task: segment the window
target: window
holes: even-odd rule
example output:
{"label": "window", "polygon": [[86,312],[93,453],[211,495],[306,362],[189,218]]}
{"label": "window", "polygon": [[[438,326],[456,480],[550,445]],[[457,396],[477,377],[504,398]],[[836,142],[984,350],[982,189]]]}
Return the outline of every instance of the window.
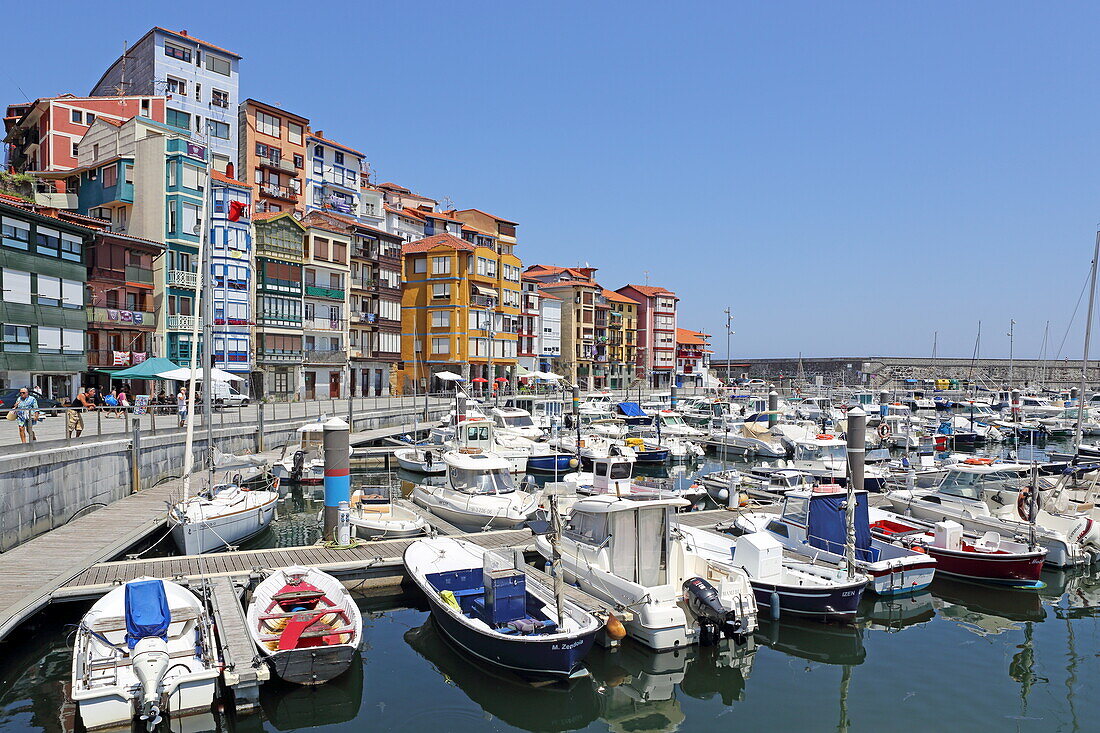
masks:
{"label": "window", "polygon": [[329,243],[327,239],[321,238],[314,238],[314,258],[320,260],[329,260]]}
{"label": "window", "polygon": [[60,231],[39,226],[36,228],[37,250],[38,254],[51,255],[57,256],[60,248]]}
{"label": "window", "polygon": [[174,45],[166,42],[164,47],[165,55],[174,58],[187,62],[191,62],[191,50],[184,47]]}
{"label": "window", "polygon": [[189,189],[199,191],[203,190],[200,180],[201,170],[193,166],[183,165],[183,186]]}
{"label": "window", "polygon": [[281,131],[280,127],[281,121],[279,117],[258,111],[256,117],[256,124],[257,132],[273,137],[279,138],[281,135]]}
{"label": "window", "polygon": [[7,352],[21,352],[25,353],[31,351],[31,342],[30,338],[31,326],[26,326],[5,324],[3,328],[3,350]]}
{"label": "window", "polygon": [[413,272],[419,274],[426,272],[426,258],[415,258],[413,261]]}
{"label": "window", "polygon": [[62,346],[62,328],[39,326],[37,329],[38,333],[38,351],[41,353],[60,353]]}
{"label": "window", "polygon": [[200,207],[196,205],[184,202],[182,205],[182,212],[183,216],[182,223],[182,232],[189,234],[198,234],[201,229],[202,222],[200,218]]}
{"label": "window", "polygon": [[60,305],[61,293],[61,279],[59,278],[42,275],[37,275],[37,303],[41,305],[56,306]]}
{"label": "window", "polygon": [[82,262],[82,249],[83,241],[79,236],[63,233],[61,237],[61,247],[60,255],[62,259],[77,262]]}
{"label": "window", "polygon": [[62,351],[66,354],[78,354],[84,352],[84,331],[77,329],[66,329],[62,329]]}
{"label": "window", "polygon": [[432,327],[436,328],[450,327],[450,318],[451,314],[449,311],[441,310],[439,311],[431,311]]}
{"label": "window", "polygon": [[334,151],[334,160],[335,164],[340,165],[344,165],[344,154],[339,151]]}
{"label": "window", "polygon": [[231,65],[229,61],[225,59],[208,53],[206,57],[206,66],[208,70],[227,76],[231,75]]}
{"label": "window", "polygon": [[230,129],[228,124],[208,119],[207,122],[207,129],[209,136],[228,140],[230,136]]}
{"label": "window", "polygon": [[195,119],[195,131],[200,134],[203,130],[202,124],[202,120],[201,116],[196,115],[194,119]]}
{"label": "window", "polygon": [[133,165],[125,164],[123,168],[124,168],[124,182],[128,184],[133,184]]}
{"label": "window", "polygon": [[186,96],[186,81],[168,76],[166,89],[169,94],[177,94],[181,96]]}
{"label": "window", "polygon": [[296,169],[300,169],[304,167],[304,157],[300,154],[293,154],[293,164]]}
{"label": "window", "polygon": [[333,241],[332,244],[332,261],[339,263],[347,263],[347,245],[344,243]]}
{"label": "window", "polygon": [[188,113],[173,109],[166,110],[166,123],[171,126],[184,130],[190,131],[191,117]]}
{"label": "window", "polygon": [[229,107],[229,92],[216,89],[211,90],[211,104],[216,107],[227,108]]}
{"label": "window", "polygon": [[5,246],[26,250],[29,248],[30,236],[30,224],[26,222],[10,218],[6,216],[2,218],[2,241]]}
{"label": "window", "polygon": [[324,147],[321,145],[315,145],[313,153],[314,157],[323,161],[324,157]]}
{"label": "window", "polygon": [[288,130],[288,134],[287,138],[290,143],[297,145],[302,145],[303,141],[303,126],[296,123],[288,122],[287,126]]}
{"label": "window", "polygon": [[73,158],[77,158],[79,154],[79,144],[75,141],[71,143],[71,155]]}
{"label": "window", "polygon": [[103,188],[110,188],[117,185],[117,165],[106,166],[103,170],[102,182]]}
{"label": "window", "polygon": [[450,299],[450,283],[434,283],[432,287],[433,299]]}
{"label": "window", "polygon": [[432,338],[431,341],[432,349],[431,354],[445,354],[450,353],[450,338]]}
{"label": "window", "polygon": [[201,84],[195,83],[194,87],[194,91],[195,99],[201,102],[202,98],[201,93]]}
{"label": "window", "polygon": [[450,257],[432,257],[432,274],[448,274],[450,271]]}

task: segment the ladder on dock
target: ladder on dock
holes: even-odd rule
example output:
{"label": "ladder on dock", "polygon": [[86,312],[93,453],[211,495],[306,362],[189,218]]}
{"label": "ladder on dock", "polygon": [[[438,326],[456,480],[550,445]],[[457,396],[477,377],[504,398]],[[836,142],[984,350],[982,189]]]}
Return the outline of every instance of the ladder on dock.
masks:
{"label": "ladder on dock", "polygon": [[220,654],[224,664],[223,679],[225,686],[233,692],[237,712],[248,712],[258,707],[260,684],[270,678],[270,671],[248,631],[244,609],[241,600],[241,590],[228,576],[218,576],[207,581],[209,600],[215,625]]}

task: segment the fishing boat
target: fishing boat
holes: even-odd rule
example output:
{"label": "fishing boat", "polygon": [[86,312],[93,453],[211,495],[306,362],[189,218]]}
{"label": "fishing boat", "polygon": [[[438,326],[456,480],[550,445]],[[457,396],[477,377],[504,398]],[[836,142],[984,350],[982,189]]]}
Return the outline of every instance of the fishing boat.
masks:
{"label": "fishing boat", "polygon": [[72,698],[77,704],[84,727],[88,730],[125,727],[129,729],[134,716],[139,716],[151,731],[166,712],[174,719],[210,711],[220,671],[210,620],[199,597],[172,581],[141,577],[116,588],[100,598],[82,618],[75,635],[71,679]]}
{"label": "fishing boat", "polygon": [[250,634],[274,671],[284,681],[305,685],[323,684],[345,672],[353,660],[362,640],[362,617],[354,600],[337,579],[315,568],[292,566],[275,570],[253,590],[247,609],[247,623]]}
{"label": "fishing boat", "polygon": [[[784,547],[817,560],[846,566],[845,545],[847,539],[846,516],[847,491],[837,486],[818,486],[813,489],[792,491],[785,493],[782,514],[744,513],[737,518],[737,525],[744,530],[769,533]],[[855,567],[873,579],[870,587],[876,594],[886,596],[917,592],[931,585],[936,569],[936,560],[924,552],[887,542],[874,536],[869,527],[867,491],[854,491],[856,502],[854,517],[854,549]]]}
{"label": "fishing boat", "polygon": [[280,459],[274,462],[272,469],[273,474],[282,481],[297,484],[307,484],[318,485],[323,483],[324,475],[323,442],[324,428],[324,418],[314,421],[297,428],[298,446],[288,456],[286,449]]}
{"label": "fishing boat", "polygon": [[445,520],[464,529],[510,529],[518,527],[530,519],[538,507],[538,496],[518,489],[513,482],[510,462],[502,457],[473,448],[446,451],[442,456],[447,468],[446,482],[441,485],[417,484],[412,491],[412,500]]}
{"label": "fishing boat", "polygon": [[[582,590],[612,605],[629,607],[634,614],[624,624],[628,635],[653,650],[672,649],[721,636],[741,641],[757,627],[756,603],[744,572],[733,564],[713,562],[697,553],[682,528],[674,528],[670,520],[674,512],[687,506],[686,500],[675,498],[639,501],[601,494],[575,502],[558,545],[565,579],[578,585]],[[544,535],[535,536],[536,549],[549,560],[554,554],[550,540]]]}
{"label": "fishing boat", "polygon": [[870,532],[878,539],[925,553],[936,560],[937,573],[962,577],[970,580],[1017,587],[1041,587],[1040,577],[1047,552],[1044,548],[1002,537],[998,532],[988,532],[981,536],[965,534],[962,525],[950,520],[930,524],[872,507],[869,512]]}
{"label": "fishing boat", "polygon": [[827,621],[851,622],[857,614],[862,596],[871,578],[857,571],[850,573],[832,566],[784,556],[782,545],[770,534],[758,532],[744,532],[734,525],[721,534],[680,525],[676,529],[691,539],[693,551],[712,563],[739,568],[747,575],[758,606],[766,617],[774,621],[791,616]]}
{"label": "fishing boat", "polygon": [[953,520],[969,531],[979,533],[994,532],[1007,537],[1025,537],[1034,532],[1038,543],[1047,550],[1046,563],[1058,567],[1090,563],[1100,557],[1100,526],[1091,515],[1093,507],[1061,511],[1049,511],[1043,507],[1055,509],[1054,502],[1044,498],[1045,491],[1039,488],[1032,511],[1030,490],[1024,491],[1031,465],[995,461],[991,458],[969,458],[960,463],[951,464],[940,483],[930,488],[894,489],[885,494],[893,512],[932,522]]}
{"label": "fishing boat", "polygon": [[235,484],[216,484],[192,496],[181,500],[172,505],[167,516],[173,540],[182,553],[187,555],[200,554],[237,545],[265,531],[274,518],[279,495],[278,490],[246,490]]}
{"label": "fishing boat", "polygon": [[582,664],[604,623],[568,599],[557,603],[553,591],[514,567],[510,554],[490,552],[465,540],[442,537],[415,541],[404,553],[404,564],[409,576],[426,596],[434,620],[447,638],[466,653],[483,661],[535,679],[561,679],[588,675]]}
{"label": "fishing boat", "polygon": [[425,519],[418,513],[394,503],[390,497],[357,490],[351,495],[350,508],[350,523],[356,535],[363,539],[390,539],[415,536],[427,533],[430,527]]}

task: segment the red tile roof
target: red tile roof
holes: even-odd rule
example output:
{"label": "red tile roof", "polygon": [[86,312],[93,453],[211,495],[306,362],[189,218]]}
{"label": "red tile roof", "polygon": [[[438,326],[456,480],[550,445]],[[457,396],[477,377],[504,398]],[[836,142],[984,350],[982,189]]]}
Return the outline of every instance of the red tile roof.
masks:
{"label": "red tile roof", "polygon": [[249,184],[243,182],[233,178],[215,169],[211,169],[210,175],[213,180],[229,184],[246,188],[250,188]]}
{"label": "red tile roof", "polygon": [[455,217],[448,212],[443,212],[427,211],[420,209],[415,210],[422,216],[426,218],[430,218],[441,219],[449,221],[458,221]]}
{"label": "red tile roof", "polygon": [[709,335],[702,332],[698,332],[686,329],[676,328],[676,335],[677,343],[685,345],[697,345],[702,346],[707,344],[706,338],[709,338]]}
{"label": "red tile roof", "polygon": [[605,289],[602,290],[602,295],[608,299],[617,302],[632,304],[637,305],[637,301],[619,293]]}
{"label": "red tile roof", "polygon": [[564,300],[558,296],[548,292],[542,292],[544,293],[539,293],[539,297],[544,298],[559,300]]}
{"label": "red tile roof", "polygon": [[457,213],[461,213],[469,211],[477,212],[493,219],[499,222],[502,222],[507,224],[518,225],[518,222],[516,222],[493,215],[486,211],[475,208],[469,208],[471,209],[458,210]]}
{"label": "red tile roof", "polygon": [[631,288],[643,294],[651,297],[659,295],[668,295],[676,297],[674,293],[660,286],[654,286],[629,284],[619,289],[620,291],[626,288]]}
{"label": "red tile roof", "polygon": [[324,137],[318,132],[311,131],[307,134],[307,138],[319,140],[323,142],[345,150],[361,157],[365,157],[365,154],[361,152],[343,144]]}
{"label": "red tile roof", "polygon": [[564,280],[555,282],[543,283],[539,285],[540,290],[545,288],[584,286],[598,288],[601,286],[588,280]]}
{"label": "red tile roof", "polygon": [[233,56],[238,59],[243,58],[238,54],[229,50],[199,39],[189,35],[187,31],[175,31],[158,26],[153,28],[180,38],[182,38]]}
{"label": "red tile roof", "polygon": [[333,219],[345,224],[350,227],[366,230],[377,234],[381,234],[393,238],[398,236],[365,224],[351,217],[329,210],[322,211],[310,212],[310,215],[315,214]]}
{"label": "red tile roof", "polygon": [[442,247],[459,251],[475,251],[476,247],[471,243],[447,233],[440,233],[402,245],[402,254],[410,254],[427,252],[438,247]]}
{"label": "red tile roof", "polygon": [[117,121],[107,117],[97,116],[96,119],[103,122],[117,127],[121,127],[123,123],[122,121]]}
{"label": "red tile roof", "polygon": [[383,182],[385,183],[378,184],[377,187],[383,189],[387,189],[398,192],[403,193],[410,193],[412,192],[408,189],[391,182]]}

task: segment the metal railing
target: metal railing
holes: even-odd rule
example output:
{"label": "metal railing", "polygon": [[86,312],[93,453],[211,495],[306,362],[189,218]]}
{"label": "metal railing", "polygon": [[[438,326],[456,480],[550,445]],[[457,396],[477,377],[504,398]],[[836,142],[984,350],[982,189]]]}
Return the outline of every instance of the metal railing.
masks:
{"label": "metal railing", "polygon": [[201,318],[191,315],[169,315],[167,318],[167,328],[171,330],[192,330],[197,319],[201,328]]}
{"label": "metal railing", "polygon": [[343,300],[345,296],[345,289],[339,288],[325,287],[307,283],[305,286],[305,296],[320,297],[339,300]]}
{"label": "metal railing", "polygon": [[166,283],[168,286],[196,288],[197,283],[197,273],[188,271],[178,270],[168,270],[166,274]]}

